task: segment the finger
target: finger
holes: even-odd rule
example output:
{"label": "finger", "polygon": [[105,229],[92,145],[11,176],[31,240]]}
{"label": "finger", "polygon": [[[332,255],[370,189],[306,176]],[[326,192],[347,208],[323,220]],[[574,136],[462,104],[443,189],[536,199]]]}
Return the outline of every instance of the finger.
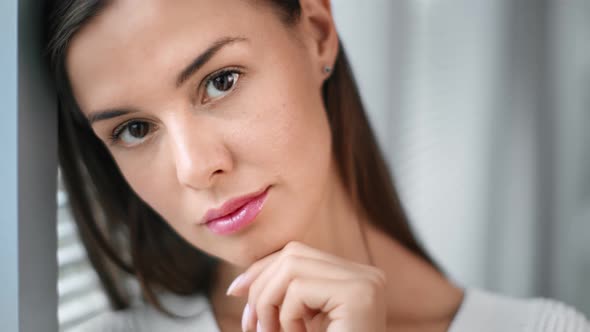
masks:
{"label": "finger", "polygon": [[282,257],[294,255],[297,256],[303,256],[313,258],[347,266],[355,266],[358,268],[364,269],[363,265],[348,261],[340,257],[326,253],[296,241],[292,241],[285,246],[282,250],[274,253],[261,259],[253,264],[231,284],[228,290],[228,295],[241,296],[246,294],[251,284],[265,271],[268,266],[278,259]]}
{"label": "finger", "polygon": [[[290,257],[307,256],[316,258],[332,264],[339,264],[349,269],[353,269],[363,271],[364,267],[359,264],[352,263],[341,258],[323,252],[298,242],[290,242],[280,251],[266,257],[255,263],[243,274],[239,278],[239,282],[234,281],[230,287],[228,294],[239,296],[249,294],[249,302],[250,312],[245,319],[245,325],[251,329],[255,329],[258,318],[256,307],[256,300],[251,295],[250,287],[256,281],[260,279],[265,280],[256,283],[260,285],[266,285],[268,280],[272,279],[276,272],[271,267],[283,261],[288,261]],[[258,294],[262,291],[258,290],[253,293]],[[321,269],[316,270],[321,272]],[[268,311],[272,310],[269,307]]]}
{"label": "finger", "polygon": [[[376,284],[385,284],[385,277],[382,271],[372,266],[366,266],[339,259],[334,259],[329,255],[323,255],[323,253],[307,246],[302,246],[296,243],[292,243],[281,252],[280,257],[273,256],[272,261],[267,260],[263,269],[249,287],[241,288],[245,291],[248,291],[250,308],[253,308],[246,320],[247,324],[250,328],[255,328],[259,312],[263,317],[261,320],[263,324],[271,327],[276,325],[276,313],[277,307],[281,302],[290,279],[285,277],[283,278],[277,278],[279,266],[288,266],[284,270],[292,272],[284,274],[287,276],[292,275],[291,279],[297,276],[304,277],[330,278],[334,279],[359,278],[366,279]],[[315,260],[319,264],[323,263],[323,265],[305,268],[302,265],[292,262],[306,257],[297,256],[303,253],[305,255],[309,255],[320,258]],[[277,290],[269,291],[269,296],[273,296],[272,300],[259,302],[258,298],[262,292],[274,279]],[[302,266],[301,270],[296,269],[297,266]],[[328,259],[323,262],[319,259]],[[312,274],[319,271],[321,274]],[[255,310],[258,306],[261,310]],[[245,277],[250,280],[252,277]],[[331,266],[331,270],[326,268]]]}
{"label": "finger", "polygon": [[336,307],[337,302],[332,299],[337,292],[342,291],[342,287],[346,285],[345,281],[339,281],[315,279],[296,279],[291,282],[288,288],[279,313],[279,319],[281,327],[286,331],[297,331],[295,332],[305,331],[305,323],[310,321],[310,313],[318,313],[327,314]]}
{"label": "finger", "polygon": [[290,284],[279,313],[280,322],[282,326],[292,326],[294,322],[303,319],[310,309],[320,313],[312,319],[323,326],[329,325],[330,331],[374,331],[381,330],[386,324],[386,303],[382,286],[367,278],[343,280],[303,279],[294,279]]}
{"label": "finger", "polygon": [[288,287],[291,281],[297,278],[312,278],[319,279],[340,280],[353,279],[358,278],[358,272],[333,263],[312,258],[293,256],[287,256],[287,257],[275,263],[264,271],[262,275],[253,283],[250,289],[248,302],[255,305],[256,315],[259,322],[267,330],[273,331],[274,327],[279,325],[278,309],[283,301]]}
{"label": "finger", "polygon": [[227,289],[226,294],[236,296],[242,296],[247,293],[247,289],[252,283],[264,270],[269,265],[276,259],[278,258],[280,252],[276,252],[261,259],[251,265],[246,271],[235,278]]}

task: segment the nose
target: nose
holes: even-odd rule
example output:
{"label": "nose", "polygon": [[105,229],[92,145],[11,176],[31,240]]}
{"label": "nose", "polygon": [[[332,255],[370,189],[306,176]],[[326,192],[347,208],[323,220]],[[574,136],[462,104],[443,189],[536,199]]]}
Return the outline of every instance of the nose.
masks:
{"label": "nose", "polygon": [[168,129],[171,131],[169,135],[173,153],[177,179],[181,185],[200,190],[209,188],[221,177],[232,170],[233,166],[232,157],[223,140],[223,136],[215,131],[215,128],[204,128],[205,126],[195,124],[189,120]]}

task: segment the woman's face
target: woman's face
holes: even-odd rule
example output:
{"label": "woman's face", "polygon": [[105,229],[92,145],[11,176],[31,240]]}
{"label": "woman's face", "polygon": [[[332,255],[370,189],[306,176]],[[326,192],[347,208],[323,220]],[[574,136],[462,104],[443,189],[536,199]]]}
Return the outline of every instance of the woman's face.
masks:
{"label": "woman's face", "polygon": [[[92,129],[108,148],[129,184],[140,197],[152,207],[189,243],[211,254],[238,265],[246,265],[296,239],[300,239],[313,229],[315,215],[325,207],[325,198],[335,174],[331,151],[331,135],[320,92],[326,76],[321,69],[328,57],[334,58],[336,51],[327,56],[313,46],[314,35],[304,23],[288,28],[270,6],[242,0],[119,0],[110,5],[76,34],[68,50],[67,67],[75,97],[82,111],[92,122]],[[254,222],[234,233],[220,235],[202,223],[208,210],[221,207],[227,200],[263,190],[269,188],[264,205]]]}

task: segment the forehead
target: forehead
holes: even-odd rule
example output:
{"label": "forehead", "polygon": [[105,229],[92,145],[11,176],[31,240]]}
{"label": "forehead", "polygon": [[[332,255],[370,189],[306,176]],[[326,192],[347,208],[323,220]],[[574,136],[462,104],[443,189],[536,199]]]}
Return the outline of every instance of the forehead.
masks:
{"label": "forehead", "polygon": [[107,100],[115,102],[121,95],[128,96],[136,91],[149,91],[141,88],[142,83],[149,84],[156,79],[173,87],[177,73],[220,37],[245,37],[256,43],[269,42],[269,31],[277,30],[271,26],[279,21],[268,6],[258,6],[247,0],[117,0],[110,4],[97,16],[91,19],[72,39],[68,51],[66,64],[75,95],[84,111],[87,105],[95,105],[94,100]]}

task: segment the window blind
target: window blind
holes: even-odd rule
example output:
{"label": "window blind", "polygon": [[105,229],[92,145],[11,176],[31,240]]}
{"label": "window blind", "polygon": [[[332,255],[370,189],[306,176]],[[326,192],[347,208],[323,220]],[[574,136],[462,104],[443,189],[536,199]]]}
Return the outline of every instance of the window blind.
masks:
{"label": "window blind", "polygon": [[104,311],[109,310],[108,301],[100,285],[97,275],[87,259],[85,250],[78,237],[76,226],[72,218],[69,208],[68,200],[60,181],[59,189],[57,195],[58,206],[57,217],[58,250],[57,255],[58,265],[58,283],[57,287],[59,296],[58,311],[59,326],[61,332],[73,331],[81,323]]}

